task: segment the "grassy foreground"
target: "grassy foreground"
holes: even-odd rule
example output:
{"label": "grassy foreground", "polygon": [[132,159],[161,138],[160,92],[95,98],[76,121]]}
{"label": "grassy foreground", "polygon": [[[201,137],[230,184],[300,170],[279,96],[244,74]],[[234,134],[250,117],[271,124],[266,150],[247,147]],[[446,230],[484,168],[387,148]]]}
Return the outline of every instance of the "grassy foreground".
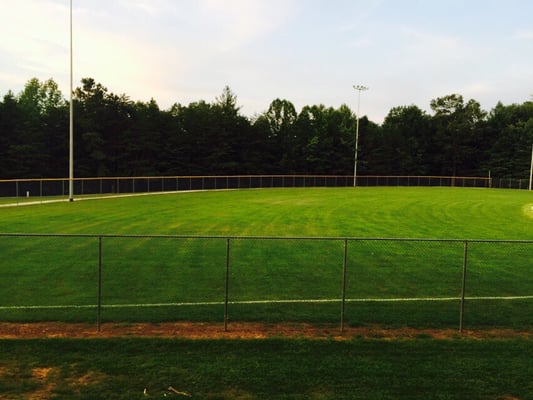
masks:
{"label": "grassy foreground", "polygon": [[[346,342],[278,339],[241,341],[209,340],[197,341],[131,338],[127,339],[67,340],[60,339],[0,341],[0,398],[5,399],[126,399],[163,398],[186,398],[165,390],[170,386],[197,399],[472,399],[533,399],[533,383],[531,376],[533,353],[531,342],[520,339],[478,341],[465,339],[441,340],[427,339],[392,341],[361,339]],[[145,387],[149,398],[143,394]]]}

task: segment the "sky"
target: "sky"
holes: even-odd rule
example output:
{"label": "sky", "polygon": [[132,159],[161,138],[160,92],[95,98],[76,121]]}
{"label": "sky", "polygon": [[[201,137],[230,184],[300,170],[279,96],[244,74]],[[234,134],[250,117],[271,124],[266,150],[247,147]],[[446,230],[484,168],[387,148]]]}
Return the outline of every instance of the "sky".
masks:
{"label": "sky", "polygon": [[[273,100],[279,98],[291,101],[299,112],[303,106],[320,104],[336,108],[344,104],[379,124],[393,107],[415,105],[431,114],[430,103],[432,99],[456,93],[479,102],[487,112],[501,101],[504,105],[533,100],[533,0],[185,0],[72,0],[73,22],[73,67],[74,87],[80,86],[81,78],[91,77],[115,94],[125,94],[135,101],[156,100],[162,110],[176,103],[185,105],[202,100],[213,103],[227,85],[235,94],[242,114],[252,118],[266,111]],[[10,90],[18,95],[31,78],[55,80],[68,100],[70,72],[70,0],[0,0],[0,93],[2,97]],[[359,95],[353,85],[363,85],[370,88]]]}

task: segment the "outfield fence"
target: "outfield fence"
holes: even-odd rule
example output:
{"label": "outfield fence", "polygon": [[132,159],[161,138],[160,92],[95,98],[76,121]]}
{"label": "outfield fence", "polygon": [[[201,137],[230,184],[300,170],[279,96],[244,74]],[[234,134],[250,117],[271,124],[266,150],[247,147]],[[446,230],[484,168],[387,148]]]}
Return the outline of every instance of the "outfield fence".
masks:
{"label": "outfield fence", "polygon": [[[73,179],[73,194],[77,196],[92,195],[119,194],[199,190],[264,188],[317,187],[348,187],[354,184],[353,176],[321,175],[235,175],[231,176],[176,176],[77,178]],[[488,187],[499,188],[528,189],[528,179],[505,179],[482,177],[422,176],[358,176],[356,182],[357,186],[437,186],[460,187]],[[22,179],[0,180],[0,197],[9,197],[21,202],[28,198],[32,199],[56,196],[65,197],[69,195],[69,178],[53,178],[51,179]]]}
{"label": "outfield fence", "polygon": [[533,241],[508,241],[358,238],[176,236],[0,234],[0,274],[0,321],[95,321],[98,330],[103,322],[179,321],[220,322],[226,330],[233,321],[292,322],[338,325],[342,332],[346,326],[380,325],[431,328],[499,328],[530,329],[533,325],[533,262],[531,258]]}

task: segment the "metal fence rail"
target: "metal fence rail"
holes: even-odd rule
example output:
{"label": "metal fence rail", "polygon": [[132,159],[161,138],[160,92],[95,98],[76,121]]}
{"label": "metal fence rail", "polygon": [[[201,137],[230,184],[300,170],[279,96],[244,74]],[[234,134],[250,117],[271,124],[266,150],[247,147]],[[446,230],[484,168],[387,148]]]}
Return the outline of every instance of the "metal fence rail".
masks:
{"label": "metal fence rail", "polygon": [[[321,175],[235,175],[233,176],[170,176],[75,178],[72,183],[75,196],[177,191],[224,189],[303,187],[345,187],[353,185],[353,176]],[[467,187],[484,187],[528,189],[528,181],[524,179],[498,179],[483,177],[418,176],[357,176],[357,186],[444,186]],[[23,201],[26,197],[31,199],[55,196],[68,197],[69,182],[68,178],[52,178],[50,179],[24,179],[0,180],[0,197],[8,197]]]}
{"label": "metal fence rail", "polygon": [[498,241],[364,238],[185,236],[83,235],[0,234],[0,274],[0,320],[33,320],[96,321],[98,328],[103,321],[160,321],[173,320],[222,321],[226,329],[231,321],[338,323],[341,332],[346,325],[378,324],[392,326],[437,327],[492,327],[529,328],[533,326],[533,280],[531,254],[533,241]]}

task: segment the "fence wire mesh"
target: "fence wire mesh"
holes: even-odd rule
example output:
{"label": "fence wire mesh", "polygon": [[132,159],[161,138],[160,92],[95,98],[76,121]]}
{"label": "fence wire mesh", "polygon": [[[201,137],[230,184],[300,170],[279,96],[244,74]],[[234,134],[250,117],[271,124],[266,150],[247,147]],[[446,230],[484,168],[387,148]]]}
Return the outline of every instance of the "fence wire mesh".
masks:
{"label": "fence wire mesh", "polygon": [[0,234],[0,250],[4,256],[0,259],[0,320],[9,321],[115,321],[133,322],[140,321],[224,321],[225,325],[234,321],[334,323],[354,325],[369,325],[449,328],[456,327],[529,328],[533,326],[533,280],[531,254],[533,241],[498,241],[344,238],[206,237],[162,236]]}
{"label": "fence wire mesh", "polygon": [[[154,193],[182,191],[224,189],[267,188],[337,187],[345,187],[354,185],[353,176],[345,175],[235,175],[231,176],[164,176],[142,177],[111,177],[73,178],[73,196],[113,195],[139,193]],[[524,179],[499,179],[484,177],[417,176],[357,176],[356,180],[357,186],[416,186],[481,187],[528,189],[528,181]],[[0,180],[0,198],[15,199],[15,202],[21,203],[46,200],[55,197],[66,199],[69,194],[69,179],[63,178],[42,178],[40,179],[22,179]]]}

